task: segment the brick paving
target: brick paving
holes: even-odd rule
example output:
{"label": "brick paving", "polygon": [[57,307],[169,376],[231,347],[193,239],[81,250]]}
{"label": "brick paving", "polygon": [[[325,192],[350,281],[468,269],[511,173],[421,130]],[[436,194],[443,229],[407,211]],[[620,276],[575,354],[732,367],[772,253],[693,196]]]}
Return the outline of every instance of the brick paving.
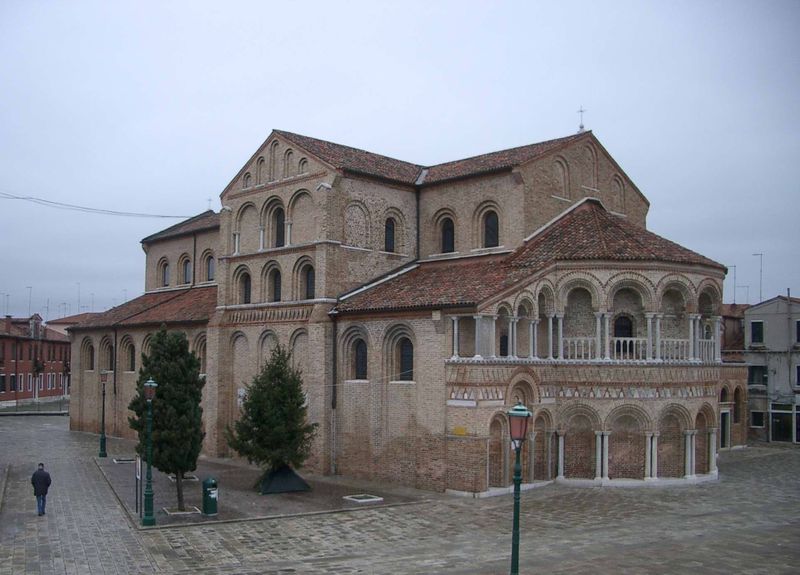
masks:
{"label": "brick paving", "polygon": [[[133,527],[92,458],[96,455],[97,436],[68,431],[66,418],[40,417],[0,418],[0,478],[7,473],[0,517],[0,575],[22,573],[162,573],[225,574],[272,573],[409,574],[414,573],[491,574],[508,572],[512,499],[507,496],[476,500],[437,497],[425,503],[318,515],[145,530]],[[674,488],[574,488],[551,486],[523,493],[521,573],[796,573],[800,561],[800,448],[772,445],[721,454],[721,482]],[[54,479],[46,517],[37,517],[29,479],[37,461],[44,460]],[[108,443],[111,454],[116,444],[113,439]]]}

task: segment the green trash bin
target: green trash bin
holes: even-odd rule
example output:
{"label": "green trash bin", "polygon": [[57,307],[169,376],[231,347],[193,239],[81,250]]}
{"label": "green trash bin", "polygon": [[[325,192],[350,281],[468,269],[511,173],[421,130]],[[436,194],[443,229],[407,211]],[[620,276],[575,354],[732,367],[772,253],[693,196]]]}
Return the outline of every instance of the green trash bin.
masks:
{"label": "green trash bin", "polygon": [[204,515],[211,516],[217,515],[218,511],[218,486],[217,481],[214,477],[209,477],[204,479],[202,485],[202,512]]}

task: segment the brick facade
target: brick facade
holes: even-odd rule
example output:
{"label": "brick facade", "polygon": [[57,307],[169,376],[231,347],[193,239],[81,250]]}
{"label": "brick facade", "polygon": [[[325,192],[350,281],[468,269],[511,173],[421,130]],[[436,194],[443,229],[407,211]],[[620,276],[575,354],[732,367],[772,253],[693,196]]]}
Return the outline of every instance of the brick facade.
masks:
{"label": "brick facade", "polygon": [[[510,484],[512,462],[505,411],[520,399],[533,411],[532,433],[522,456],[524,482],[557,479],[613,480],[712,474],[710,439],[719,442],[720,392],[747,398],[742,370],[719,365],[715,354],[724,267],[645,231],[648,202],[591,132],[433,167],[420,166],[277,130],[252,156],[222,193],[220,214],[206,213],[145,239],[147,295],[96,321],[72,329],[77,395],[72,408],[73,429],[97,430],[99,413],[98,373],[84,362],[89,345],[109,360],[115,375],[111,409],[112,434],[128,436],[127,411],[137,372],[120,368],[131,348],[138,358],[162,310],[213,285],[215,299],[187,320],[189,309],[161,314],[170,328],[185,331],[194,350],[203,356],[207,381],[203,396],[206,454],[231,456],[221,431],[236,419],[242,394],[276,342],[288,346],[302,371],[310,419],[319,425],[308,469],[382,480],[428,489],[479,493]],[[555,250],[554,237],[591,222],[622,227],[600,242],[591,228]],[[453,221],[453,252],[443,253],[443,221]],[[613,240],[627,242],[610,258],[595,247]],[[744,425],[731,423],[730,442],[744,443]],[[489,218],[497,218],[497,242],[486,243]],[[214,257],[214,278],[207,275],[207,257]],[[543,254],[561,254],[559,260],[545,260]],[[184,278],[186,260],[194,271]],[[572,249],[584,241],[583,255]]]}

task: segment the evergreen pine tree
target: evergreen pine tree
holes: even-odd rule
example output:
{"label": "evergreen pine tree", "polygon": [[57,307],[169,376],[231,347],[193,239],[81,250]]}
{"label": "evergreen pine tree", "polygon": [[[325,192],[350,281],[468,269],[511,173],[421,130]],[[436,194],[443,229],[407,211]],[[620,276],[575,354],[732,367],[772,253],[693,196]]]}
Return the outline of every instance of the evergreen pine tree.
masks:
{"label": "evergreen pine tree", "polygon": [[151,377],[158,385],[152,404],[153,420],[152,426],[153,466],[165,473],[175,475],[179,511],[184,509],[183,484],[184,473],[195,470],[203,439],[201,398],[204,382],[199,378],[200,363],[194,353],[190,352],[186,336],[179,332],[168,332],[164,326],[152,338],[148,354],[142,356],[142,365],[137,383],[137,393],[128,407],[136,415],[128,418],[131,428],[138,432],[137,453],[146,457],[146,427],[147,405],[144,393],[144,383]]}
{"label": "evergreen pine tree", "polygon": [[242,405],[240,419],[226,429],[226,436],[230,447],[251,463],[255,463],[264,469],[263,480],[272,470],[277,470],[286,465],[299,468],[308,457],[317,424],[308,424],[301,374],[291,363],[291,353],[278,344],[273,350],[269,359],[247,390]]}

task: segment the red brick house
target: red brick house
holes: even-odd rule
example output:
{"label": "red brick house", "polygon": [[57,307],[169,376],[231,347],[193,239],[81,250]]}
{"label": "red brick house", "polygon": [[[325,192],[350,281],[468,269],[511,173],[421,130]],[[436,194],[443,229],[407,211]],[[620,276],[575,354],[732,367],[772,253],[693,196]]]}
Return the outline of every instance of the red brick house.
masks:
{"label": "red brick house", "polygon": [[0,405],[10,405],[38,400],[57,399],[69,394],[70,354],[70,345],[69,338],[63,334],[42,325],[42,319],[37,313],[28,318],[13,318],[7,315],[0,324]]}

